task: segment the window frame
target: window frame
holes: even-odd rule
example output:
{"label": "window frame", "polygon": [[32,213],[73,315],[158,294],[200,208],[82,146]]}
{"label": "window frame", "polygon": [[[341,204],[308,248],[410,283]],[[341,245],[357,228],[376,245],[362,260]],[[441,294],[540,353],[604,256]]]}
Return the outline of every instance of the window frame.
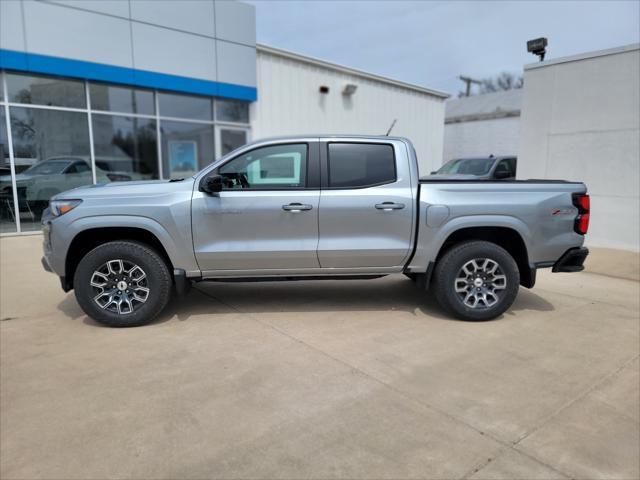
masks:
{"label": "window frame", "polygon": [[256,145],[241,151],[236,155],[215,166],[204,174],[198,182],[199,188],[204,180],[211,175],[219,175],[220,168],[237,159],[254,151],[265,148],[292,145],[305,145],[307,149],[307,158],[305,186],[301,187],[262,187],[242,189],[223,188],[222,192],[241,192],[264,191],[292,191],[319,190],[319,167],[318,142],[306,140],[292,141],[294,140],[281,143],[268,143]]}
{"label": "window frame", "polygon": [[[382,142],[340,140],[342,141],[325,141],[321,142],[320,150],[321,154],[321,188],[324,190],[359,190],[393,184],[398,182],[398,173],[397,162],[396,147],[393,143],[381,141]],[[393,180],[358,186],[338,186],[334,187],[329,185],[330,166],[329,157],[329,146],[332,144],[365,145],[379,145],[388,146],[392,148],[394,176]]]}

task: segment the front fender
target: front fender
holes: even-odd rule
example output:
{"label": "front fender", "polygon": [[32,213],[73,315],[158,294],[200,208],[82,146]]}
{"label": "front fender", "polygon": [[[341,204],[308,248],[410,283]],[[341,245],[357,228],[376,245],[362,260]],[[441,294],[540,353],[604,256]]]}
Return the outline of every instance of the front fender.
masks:
{"label": "front fender", "polygon": [[89,230],[99,228],[133,228],[142,229],[154,235],[163,246],[174,267],[184,269],[188,276],[198,276],[200,272],[196,263],[191,243],[179,231],[171,232],[160,223],[152,218],[134,215],[101,215],[97,216],[86,216],[75,219],[65,225],[53,223],[51,231],[52,235],[51,243],[54,253],[50,259],[52,269],[60,275],[64,275],[67,256],[74,254],[68,250],[72,241],[80,233]]}

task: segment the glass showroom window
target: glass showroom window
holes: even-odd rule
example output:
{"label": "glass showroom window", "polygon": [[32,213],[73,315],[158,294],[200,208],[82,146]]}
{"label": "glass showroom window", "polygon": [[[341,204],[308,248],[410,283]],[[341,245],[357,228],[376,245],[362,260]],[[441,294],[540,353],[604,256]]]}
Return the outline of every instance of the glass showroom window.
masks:
{"label": "glass showroom window", "polygon": [[8,102],[13,103],[54,106],[74,108],[86,108],[85,86],[83,81],[79,80],[71,80],[54,77],[35,76],[9,73],[6,73],[6,79],[8,95]]}
{"label": "glass showroom window", "polygon": [[21,231],[39,230],[42,211],[47,207],[50,197],[70,189],[93,183],[91,168],[87,113],[20,107],[10,107],[10,120],[16,176],[16,186],[18,202],[13,212],[20,217]]}
{"label": "glass showroom window", "polygon": [[111,181],[146,180],[159,179],[158,170],[157,143],[156,121],[152,119],[101,114],[93,113],[92,119],[96,174],[97,183],[103,183]]}
{"label": "glass showroom window", "polygon": [[247,143],[247,130],[243,129],[229,128],[219,128],[220,155],[223,156],[240,147]]}
{"label": "glass showroom window", "polygon": [[94,110],[128,113],[151,115],[155,115],[155,101],[153,91],[137,89],[126,87],[103,84],[91,83],[89,88],[90,92],[91,109]]}
{"label": "glass showroom window", "polygon": [[[196,95],[157,91],[134,87],[50,76],[0,71],[0,234],[39,230],[42,212],[51,196],[69,189],[93,183],[94,176],[97,183],[117,181],[180,178],[190,176],[223,155],[247,143],[249,131],[249,103]],[[15,178],[11,175],[9,135],[12,141]],[[93,139],[93,159],[89,138]]]}
{"label": "glass showroom window", "polygon": [[162,141],[163,173],[164,178],[185,178],[191,176],[214,160],[215,156],[214,149],[214,128],[213,124],[170,121],[162,120],[160,129]]}
{"label": "glass showroom window", "polygon": [[6,122],[4,105],[0,105],[0,233],[12,233],[16,231],[16,223],[12,183]]}
{"label": "glass showroom window", "polygon": [[246,102],[242,102],[230,100],[224,100],[218,99],[216,102],[216,120],[226,122],[245,123],[249,123],[249,107]]}
{"label": "glass showroom window", "polygon": [[185,118],[185,119],[209,121],[213,121],[213,99],[210,97],[206,97],[191,95],[176,94],[162,92],[158,93],[159,113],[161,117]]}

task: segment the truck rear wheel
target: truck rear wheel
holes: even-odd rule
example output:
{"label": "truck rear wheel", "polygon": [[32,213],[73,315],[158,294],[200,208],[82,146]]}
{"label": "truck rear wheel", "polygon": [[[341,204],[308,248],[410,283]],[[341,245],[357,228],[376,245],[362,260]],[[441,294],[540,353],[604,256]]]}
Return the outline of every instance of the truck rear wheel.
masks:
{"label": "truck rear wheel", "polygon": [[480,321],[493,319],[505,312],[513,303],[517,295],[519,287],[519,272],[516,262],[506,250],[496,244],[485,241],[467,241],[454,246],[445,253],[437,264],[434,273],[434,288],[436,299],[444,309],[456,317],[465,320]]}
{"label": "truck rear wheel", "polygon": [[86,314],[102,324],[113,327],[127,327],[138,326],[150,323],[165,307],[170,299],[172,282],[168,267],[163,259],[156,251],[144,244],[128,241],[116,241],[103,244],[90,251],[81,259],[74,276],[74,288],[77,301]]}

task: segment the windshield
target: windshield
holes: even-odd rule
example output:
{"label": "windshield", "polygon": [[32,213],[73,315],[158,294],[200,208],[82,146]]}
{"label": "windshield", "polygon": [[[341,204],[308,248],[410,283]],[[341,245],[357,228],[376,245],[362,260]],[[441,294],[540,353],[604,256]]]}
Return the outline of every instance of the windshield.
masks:
{"label": "windshield", "polygon": [[466,159],[454,159],[444,164],[437,172],[437,174],[452,174],[483,175],[488,174],[496,158],[468,158]]}
{"label": "windshield", "polygon": [[34,165],[22,173],[27,173],[33,175],[39,175],[60,174],[71,162],[67,160],[62,160],[58,161],[45,161]]}

